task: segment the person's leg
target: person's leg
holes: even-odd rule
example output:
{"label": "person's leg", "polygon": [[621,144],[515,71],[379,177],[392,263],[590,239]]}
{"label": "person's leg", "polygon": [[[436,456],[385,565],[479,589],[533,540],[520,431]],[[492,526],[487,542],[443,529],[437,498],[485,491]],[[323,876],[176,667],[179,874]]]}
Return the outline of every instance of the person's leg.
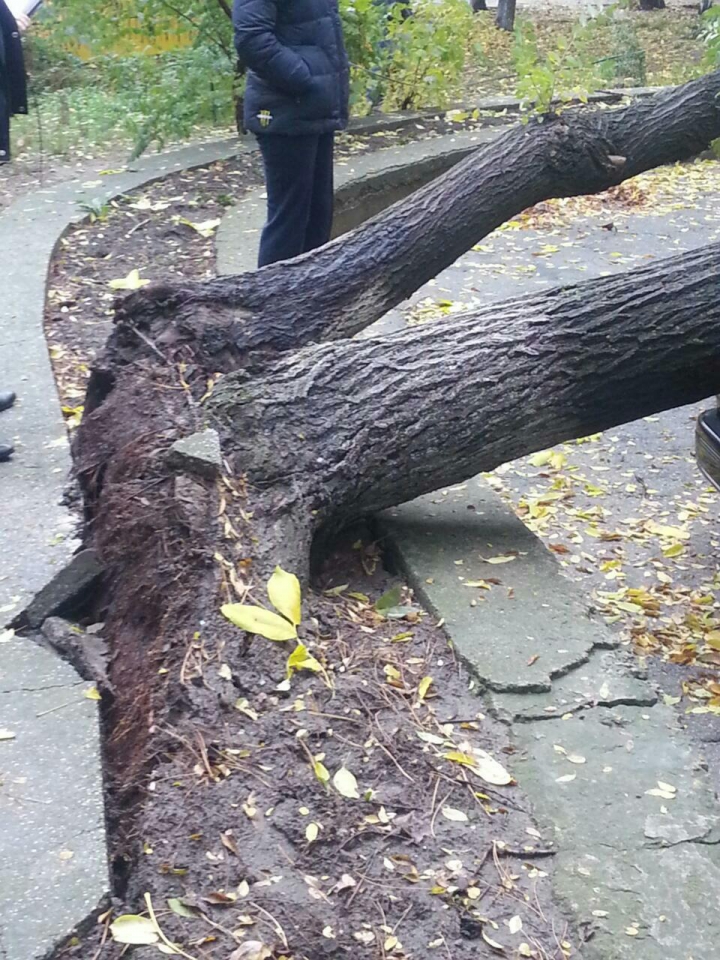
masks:
{"label": "person's leg", "polygon": [[307,252],[325,244],[330,240],[333,218],[334,190],[333,168],[334,158],[334,132],[319,136],[315,167],[311,202],[303,252]]}
{"label": "person's leg", "polygon": [[263,159],[267,192],[267,220],[261,236],[258,267],[294,257],[303,252],[313,192],[313,183],[319,137],[313,135],[287,136],[276,134],[261,134],[257,136]]}

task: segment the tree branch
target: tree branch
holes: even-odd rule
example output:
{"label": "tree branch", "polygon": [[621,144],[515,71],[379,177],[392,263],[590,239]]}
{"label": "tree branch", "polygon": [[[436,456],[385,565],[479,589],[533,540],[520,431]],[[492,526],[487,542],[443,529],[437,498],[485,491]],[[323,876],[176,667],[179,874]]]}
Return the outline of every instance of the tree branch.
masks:
{"label": "tree branch", "polygon": [[287,350],[312,342],[349,337],[368,326],[439,273],[490,232],[526,208],[546,199],[598,192],[657,165],[693,157],[720,134],[720,70],[705,77],[618,110],[594,112],[583,109],[512,128],[424,188],[356,230],[311,253],[250,274],[187,285],[158,285],[134,293],[118,308],[119,340],[125,347],[138,346],[123,325],[159,325],[152,339],[161,334],[172,317],[173,337],[202,341],[208,325],[213,326],[213,349],[239,357],[256,349]]}

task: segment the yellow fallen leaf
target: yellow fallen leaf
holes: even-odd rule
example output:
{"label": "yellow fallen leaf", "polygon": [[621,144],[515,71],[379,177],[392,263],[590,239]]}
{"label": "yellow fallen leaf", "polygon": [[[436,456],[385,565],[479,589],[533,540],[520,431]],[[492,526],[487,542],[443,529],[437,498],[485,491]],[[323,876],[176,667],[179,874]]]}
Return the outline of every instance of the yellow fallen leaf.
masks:
{"label": "yellow fallen leaf", "polygon": [[110,924],[110,933],[115,942],[134,945],[150,945],[158,943],[160,939],[153,921],[148,918],[137,915],[122,915]]}
{"label": "yellow fallen leaf", "polygon": [[481,932],[483,940],[492,948],[500,952],[504,952],[505,950],[504,946],[491,938],[485,931],[484,926]]}
{"label": "yellow fallen leaf", "polygon": [[457,822],[468,822],[468,816],[462,811],[448,806],[444,806],[441,811],[443,816],[450,821]]}
{"label": "yellow fallen leaf", "polygon": [[541,467],[549,464],[553,453],[553,450],[545,450],[537,453],[530,458],[530,464],[534,467]]}
{"label": "yellow fallen leaf", "polygon": [[11,740],[17,737],[15,733],[6,728],[0,728],[0,741]]}
{"label": "yellow fallen leaf", "polygon": [[357,781],[353,773],[343,766],[335,774],[332,781],[335,788],[343,797],[354,799],[360,799]]}
{"label": "yellow fallen leaf", "polygon": [[582,764],[586,763],[586,758],[583,756],[574,754],[570,754],[565,757],[570,762],[576,764]]}
{"label": "yellow fallen leaf", "polygon": [[450,751],[444,754],[445,759],[470,767],[475,767],[475,758],[468,754],[457,751]]}
{"label": "yellow fallen leaf", "polygon": [[277,565],[267,585],[268,595],[273,606],[285,617],[296,626],[300,624],[302,616],[301,609],[301,588],[298,578],[293,574],[287,572]]}
{"label": "yellow fallen leaf", "polygon": [[503,564],[511,562],[516,559],[516,555],[503,555],[499,556],[487,558],[480,556],[480,560],[487,563],[492,564]]}
{"label": "yellow fallen leaf", "polygon": [[322,762],[314,758],[313,763],[313,769],[316,776],[319,781],[325,784],[329,782],[330,778],[329,772]]}
{"label": "yellow fallen leaf", "polygon": [[523,925],[521,917],[518,915],[514,915],[508,922],[508,926],[511,934],[515,934],[522,930]]}
{"label": "yellow fallen leaf", "polygon": [[433,681],[432,677],[426,676],[420,682],[418,686],[418,697],[420,701],[424,700],[426,696]]}
{"label": "yellow fallen leaf", "polygon": [[319,826],[316,822],[312,822],[305,828],[305,834],[306,838],[309,843],[313,843],[317,838],[319,834]]}
{"label": "yellow fallen leaf", "polygon": [[668,558],[674,558],[680,556],[684,553],[685,549],[684,545],[680,543],[676,543],[662,550],[664,556]]}
{"label": "yellow fallen leaf", "polygon": [[151,283],[149,279],[141,279],[138,269],[134,269],[124,278],[119,278],[108,281],[110,288],[116,290],[137,290]]}
{"label": "yellow fallen leaf", "polygon": [[198,223],[179,217],[177,221],[190,227],[203,237],[206,238],[210,238],[214,233],[221,221],[219,218],[205,221]]}
{"label": "yellow fallen leaf", "polygon": [[248,632],[262,636],[269,640],[282,641],[293,639],[298,635],[295,626],[279,615],[258,606],[239,604],[226,604],[221,607],[221,613],[236,626]]}
{"label": "yellow fallen leaf", "polygon": [[568,774],[563,776],[556,778],[556,782],[561,783],[566,783],[571,782],[575,780],[577,775],[575,774]]}
{"label": "yellow fallen leaf", "polygon": [[310,654],[302,643],[300,643],[289,657],[287,661],[287,675],[289,679],[296,672],[302,670],[309,670],[313,672],[324,672],[323,668],[319,661]]}

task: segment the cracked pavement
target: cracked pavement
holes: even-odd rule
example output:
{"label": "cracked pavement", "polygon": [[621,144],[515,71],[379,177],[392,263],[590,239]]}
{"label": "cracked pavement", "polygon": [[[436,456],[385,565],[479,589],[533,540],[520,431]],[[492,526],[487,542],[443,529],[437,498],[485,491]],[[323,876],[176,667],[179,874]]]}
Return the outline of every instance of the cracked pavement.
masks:
{"label": "cracked pavement", "polygon": [[[492,711],[511,726],[516,753],[509,766],[533,804],[544,842],[554,847],[554,893],[583,931],[583,960],[704,960],[715,954],[720,933],[720,917],[706,906],[720,897],[720,837],[712,779],[672,708],[660,701],[654,684],[605,623],[591,618],[581,589],[563,576],[555,559],[482,479],[424,497],[384,514],[381,523],[420,599],[445,625],[457,653],[468,666]],[[486,558],[515,557],[503,564],[489,564]]]}

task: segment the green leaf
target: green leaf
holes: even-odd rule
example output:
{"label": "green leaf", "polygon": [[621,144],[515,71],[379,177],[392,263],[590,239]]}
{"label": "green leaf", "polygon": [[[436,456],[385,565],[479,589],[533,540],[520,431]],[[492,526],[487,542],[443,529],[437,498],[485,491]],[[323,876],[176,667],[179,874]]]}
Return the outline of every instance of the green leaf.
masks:
{"label": "green leaf", "polygon": [[168,907],[172,910],[171,911],[179,916],[187,918],[196,918],[198,915],[198,910],[187,905],[184,902],[177,898],[171,898],[167,900]]}
{"label": "green leaf", "polygon": [[375,604],[375,611],[385,616],[387,611],[399,605],[401,598],[401,585],[396,585],[381,596]]}
{"label": "green leaf", "polygon": [[301,607],[301,588],[298,578],[293,574],[286,572],[277,565],[268,583],[267,588],[270,600],[275,608],[292,623],[296,626],[300,624],[302,618]]}
{"label": "green leaf", "polygon": [[114,941],[122,944],[143,945],[157,944],[160,939],[153,921],[148,918],[137,915],[121,915],[110,926],[110,931]]}
{"label": "green leaf", "polygon": [[226,604],[221,607],[221,613],[231,622],[239,628],[274,641],[284,641],[296,638],[297,634],[295,626],[279,615],[258,606],[239,604]]}

